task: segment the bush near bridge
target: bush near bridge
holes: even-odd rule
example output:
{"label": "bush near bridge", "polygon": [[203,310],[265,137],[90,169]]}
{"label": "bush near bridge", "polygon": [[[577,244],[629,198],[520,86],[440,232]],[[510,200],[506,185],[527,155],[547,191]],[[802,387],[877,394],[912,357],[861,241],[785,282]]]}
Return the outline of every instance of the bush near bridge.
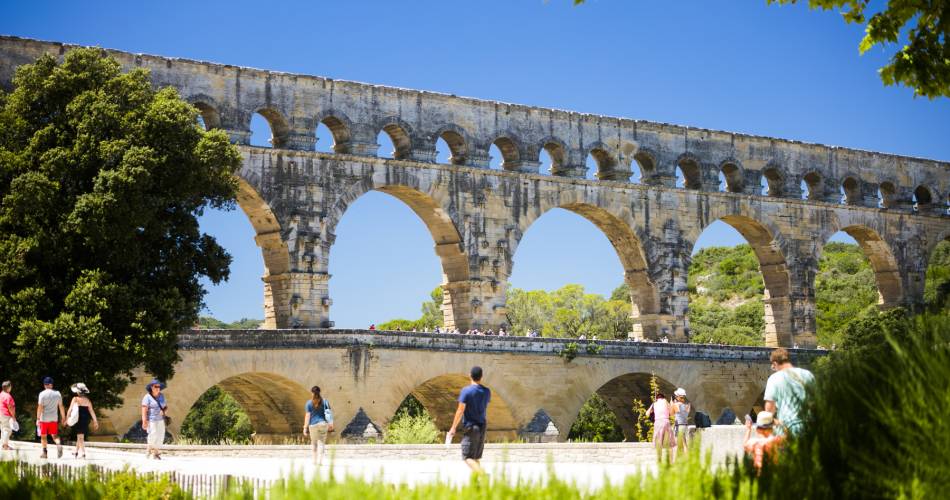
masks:
{"label": "bush near bridge", "polygon": [[240,155],[222,131],[206,132],[197,125],[198,112],[171,89],[152,90],[147,71],[136,69],[123,74],[118,63],[99,49],[72,49],[61,63],[49,54],[16,69],[12,93],[0,93],[0,364],[4,378],[13,379],[15,397],[29,406],[43,376],[51,375],[61,388],[77,381],[87,383],[99,408],[115,407],[135,368],[141,366],[163,379],[172,376],[177,332],[195,324],[205,291],[198,280],[203,276],[215,284],[228,277],[230,257],[211,236],[201,233],[196,218],[206,206],[232,208],[238,183],[233,174],[240,165]]}

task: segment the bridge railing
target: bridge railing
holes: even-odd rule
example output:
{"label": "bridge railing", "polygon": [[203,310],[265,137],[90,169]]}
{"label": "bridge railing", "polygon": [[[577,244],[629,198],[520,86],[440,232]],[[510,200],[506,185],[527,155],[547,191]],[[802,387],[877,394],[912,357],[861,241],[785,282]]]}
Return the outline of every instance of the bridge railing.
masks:
{"label": "bridge railing", "polygon": [[[184,350],[251,349],[307,349],[360,347],[387,349],[416,349],[461,352],[483,352],[562,356],[579,357],[609,357],[659,359],[692,359],[767,362],[773,348],[706,344],[646,342],[627,340],[592,340],[564,338],[473,335],[445,333],[405,332],[355,329],[306,329],[246,330],[192,329],[179,335],[179,348]],[[821,355],[828,351],[809,349],[790,349],[793,358],[800,360]]]}

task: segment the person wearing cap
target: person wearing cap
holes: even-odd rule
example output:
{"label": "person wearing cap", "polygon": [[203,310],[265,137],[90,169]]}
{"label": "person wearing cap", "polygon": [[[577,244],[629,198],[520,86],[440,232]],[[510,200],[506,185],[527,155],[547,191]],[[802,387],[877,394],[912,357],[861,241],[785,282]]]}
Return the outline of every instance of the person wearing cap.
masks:
{"label": "person wearing cap", "polygon": [[[758,413],[755,424],[747,414],[745,423],[747,430],[744,446],[745,452],[752,457],[753,463],[757,471],[761,471],[766,454],[773,463],[777,457],[777,449],[784,440],[783,436],[773,434],[774,418],[772,413],[767,411],[763,411]],[[755,435],[752,434],[753,425],[755,429]]]}
{"label": "person wearing cap", "polygon": [[2,382],[2,392],[0,392],[0,445],[2,445],[2,451],[13,450],[9,445],[9,441],[13,431],[13,424],[16,420],[15,402],[11,393],[12,387],[12,382],[8,380]]}
{"label": "person wearing cap", "polygon": [[78,418],[76,422],[72,427],[76,438],[76,448],[73,454],[74,458],[86,458],[84,445],[85,437],[88,434],[90,422],[93,424],[93,429],[98,429],[99,425],[92,403],[88,396],[90,392],[84,383],[80,382],[71,386],[71,391],[75,395],[71,401],[69,410],[67,413],[71,416],[73,411],[78,412]]}
{"label": "person wearing cap", "polygon": [[461,420],[463,432],[461,447],[463,459],[475,475],[485,472],[479,463],[483,453],[487,423],[487,407],[491,398],[491,390],[481,384],[483,373],[482,368],[478,366],[473,366],[470,372],[470,384],[462,389],[458,398],[458,406],[451,425],[447,434],[447,442],[451,441],[457,426]]}
{"label": "person wearing cap", "polygon": [[57,448],[57,458],[62,458],[62,446],[58,430],[59,422],[66,422],[65,411],[63,406],[61,394],[53,389],[53,379],[48,376],[43,379],[44,389],[39,395],[38,399],[37,414],[37,427],[40,431],[42,451],[41,458],[47,458],[47,436],[52,436]]}
{"label": "person wearing cap", "polygon": [[677,388],[674,392],[674,401],[672,405],[672,412],[674,416],[674,435],[678,444],[674,448],[674,456],[681,442],[684,450],[688,451],[687,431],[688,429],[688,417],[691,410],[691,405],[687,402],[685,389],[681,388]]}
{"label": "person wearing cap", "polygon": [[163,443],[165,435],[165,418],[167,410],[167,406],[165,398],[161,392],[166,385],[157,379],[154,379],[146,385],[146,394],[143,398],[141,408],[142,427],[147,433],[147,458],[161,459],[160,448]]}

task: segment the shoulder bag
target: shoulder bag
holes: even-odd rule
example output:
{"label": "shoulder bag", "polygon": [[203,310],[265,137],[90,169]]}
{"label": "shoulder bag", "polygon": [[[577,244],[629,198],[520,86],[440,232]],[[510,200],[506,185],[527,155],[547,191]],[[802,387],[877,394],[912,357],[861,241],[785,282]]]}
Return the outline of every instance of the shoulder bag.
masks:
{"label": "shoulder bag", "polygon": [[67,417],[66,421],[66,425],[71,427],[76,425],[78,423],[79,415],[79,406],[77,403],[73,402],[70,407]]}

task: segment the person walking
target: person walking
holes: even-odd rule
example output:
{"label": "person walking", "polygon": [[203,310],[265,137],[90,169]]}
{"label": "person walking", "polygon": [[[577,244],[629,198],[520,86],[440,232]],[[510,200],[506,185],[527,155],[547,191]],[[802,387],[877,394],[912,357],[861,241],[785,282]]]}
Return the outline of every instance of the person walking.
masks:
{"label": "person walking", "polygon": [[321,465],[324,454],[327,436],[329,432],[333,432],[333,416],[331,408],[328,401],[321,396],[321,390],[319,386],[312,386],[311,391],[312,395],[305,405],[306,414],[305,412],[303,432],[304,436],[310,435],[314,464],[317,466]]}
{"label": "person walking", "polygon": [[160,451],[165,435],[167,406],[165,398],[161,391],[167,386],[156,378],[146,385],[146,394],[143,398],[141,406],[142,429],[147,432],[147,457],[161,460]]}
{"label": "person walking", "polygon": [[658,454],[661,455],[664,448],[671,448],[673,445],[673,436],[670,421],[670,413],[671,407],[665,396],[662,392],[658,392],[655,400],[647,411],[647,415],[654,414],[654,425],[653,442]]}
{"label": "person walking", "polygon": [[2,392],[0,392],[0,444],[5,451],[14,449],[9,446],[9,442],[12,435],[16,417],[15,406],[15,402],[11,393],[12,387],[12,382],[8,380],[2,382]]}
{"label": "person walking", "polygon": [[684,451],[688,451],[688,418],[691,408],[691,404],[687,402],[685,389],[679,387],[674,393],[674,401],[672,405],[672,411],[674,418],[674,434],[676,441],[674,456],[678,451],[681,443]]}
{"label": "person walking", "polygon": [[485,473],[480,463],[483,453],[487,423],[487,408],[491,398],[491,393],[490,389],[482,385],[483,369],[478,366],[473,366],[470,372],[470,384],[462,389],[458,398],[458,406],[451,425],[448,431],[448,442],[455,434],[455,430],[461,420],[463,435],[461,446],[463,460],[475,474]]}
{"label": "person walking", "polygon": [[72,415],[73,410],[78,412],[78,418],[76,422],[72,427],[76,438],[76,447],[73,454],[74,458],[86,458],[85,448],[84,444],[85,438],[89,431],[89,424],[93,423],[93,429],[97,430],[99,426],[96,414],[90,399],[88,398],[90,392],[84,383],[80,382],[71,386],[71,390],[75,395],[71,401],[69,410],[66,415]]}
{"label": "person walking", "polygon": [[806,397],[806,386],[814,381],[814,375],[806,369],[794,367],[790,360],[789,352],[783,348],[777,348],[770,355],[771,369],[776,372],[768,377],[764,396],[765,410],[773,414],[777,421],[776,434],[781,435],[786,434],[794,436],[800,433],[802,424],[799,413]]}
{"label": "person walking", "polygon": [[57,458],[62,458],[62,446],[58,431],[60,422],[65,423],[66,417],[61,394],[53,389],[53,379],[48,376],[43,379],[44,389],[39,395],[38,399],[37,416],[37,426],[40,432],[42,449],[41,458],[48,458],[47,447],[47,436],[52,436],[57,448]]}

